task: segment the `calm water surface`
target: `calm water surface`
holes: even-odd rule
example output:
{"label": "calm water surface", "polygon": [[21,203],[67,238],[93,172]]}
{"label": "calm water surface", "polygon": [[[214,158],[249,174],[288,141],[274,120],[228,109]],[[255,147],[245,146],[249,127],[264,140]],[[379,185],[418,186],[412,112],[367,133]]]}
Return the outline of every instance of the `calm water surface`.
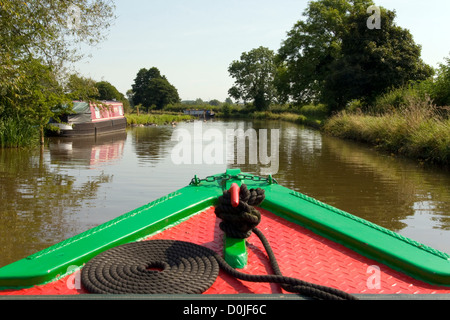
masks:
{"label": "calm water surface", "polygon": [[[195,175],[201,177],[224,172],[229,167],[240,167],[243,171],[260,175],[264,165],[191,164],[175,165],[171,156],[175,147],[181,143],[171,139],[175,130],[185,129],[192,134],[192,146],[211,146],[211,143],[195,135],[194,123],[186,123],[173,128],[167,126],[129,129],[127,133],[98,138],[50,139],[44,150],[0,150],[0,267],[32,254],[112,219],[187,185]],[[280,129],[279,169],[275,177],[281,184],[440,250],[450,253],[450,173],[437,168],[424,167],[414,161],[392,157],[354,143],[324,136],[319,132],[289,123],[272,121],[262,122],[215,122],[202,123],[203,131],[213,129],[225,133],[227,129]]]}

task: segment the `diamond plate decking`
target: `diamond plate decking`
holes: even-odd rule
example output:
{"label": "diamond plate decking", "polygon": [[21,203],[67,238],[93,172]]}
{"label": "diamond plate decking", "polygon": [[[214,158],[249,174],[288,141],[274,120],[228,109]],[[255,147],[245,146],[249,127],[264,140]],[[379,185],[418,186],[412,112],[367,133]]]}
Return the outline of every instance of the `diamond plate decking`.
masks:
{"label": "diamond plate decking", "polygon": [[[261,210],[263,217],[262,221],[258,228],[263,232],[268,239],[278,260],[283,275],[322,285],[334,287],[352,294],[376,294],[381,295],[404,294],[450,294],[450,288],[432,286],[405,275],[364,257],[342,246],[317,235],[306,229],[276,216],[266,210]],[[219,222],[214,213],[213,207],[171,228],[151,236],[146,240],[161,239],[187,241],[202,245],[221,253],[223,246],[223,234],[219,227]],[[204,295],[261,294],[259,295],[274,294],[279,295],[285,293],[278,285],[262,283],[249,283],[235,279],[222,272],[215,283]],[[48,295],[81,295],[86,293],[82,288],[77,290],[76,274],[46,285],[22,290],[0,292],[0,295]],[[248,240],[249,264],[242,272],[253,274],[265,274],[272,273],[263,247],[256,236],[252,235]]]}

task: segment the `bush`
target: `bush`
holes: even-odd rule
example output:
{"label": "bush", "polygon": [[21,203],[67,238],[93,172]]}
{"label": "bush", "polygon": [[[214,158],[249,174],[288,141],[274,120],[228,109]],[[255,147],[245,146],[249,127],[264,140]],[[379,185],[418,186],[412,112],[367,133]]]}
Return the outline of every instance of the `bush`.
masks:
{"label": "bush", "polygon": [[372,111],[384,113],[407,106],[411,99],[425,101],[430,97],[434,105],[441,107],[450,106],[450,58],[446,58],[446,64],[441,64],[435,77],[425,80],[417,82],[412,82],[402,87],[393,89],[377,98],[374,106]]}
{"label": "bush", "polygon": [[430,92],[432,98],[434,102],[439,106],[450,106],[450,58],[447,58],[446,61],[447,64],[441,64],[438,70],[436,78],[432,82]]}
{"label": "bush", "polygon": [[39,131],[38,127],[29,122],[25,120],[20,120],[14,117],[5,117],[0,120],[0,147],[5,148],[11,148],[28,147],[34,145],[38,142],[39,136]]}
{"label": "bush", "polygon": [[329,110],[327,106],[323,104],[319,104],[315,105],[305,105],[301,107],[300,108],[298,112],[303,115],[306,116],[314,117],[323,118],[327,117],[329,114]]}
{"label": "bush", "polygon": [[377,98],[374,105],[370,110],[375,113],[380,113],[391,112],[405,107],[409,105],[411,101],[425,101],[431,95],[427,94],[428,84],[424,81],[425,82],[414,83],[398,88],[393,89],[382,95]]}

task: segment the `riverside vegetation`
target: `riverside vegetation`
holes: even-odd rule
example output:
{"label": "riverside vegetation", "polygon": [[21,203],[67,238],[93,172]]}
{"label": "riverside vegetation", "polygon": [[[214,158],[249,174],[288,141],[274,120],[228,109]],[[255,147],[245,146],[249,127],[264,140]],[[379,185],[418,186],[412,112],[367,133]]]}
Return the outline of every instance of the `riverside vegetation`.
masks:
{"label": "riverside vegetation", "polygon": [[354,111],[343,111],[327,120],[322,128],[324,132],[337,137],[364,142],[388,152],[418,159],[422,162],[429,162],[443,165],[448,167],[450,162],[450,120],[446,109],[437,110],[428,100],[422,101],[410,100],[406,106],[400,109],[394,109],[385,113]]}
{"label": "riverside vegetation", "polygon": [[[215,111],[217,119],[239,119],[278,120],[287,121],[315,128],[326,134],[337,137],[362,142],[388,153],[419,159],[421,163],[428,162],[448,167],[450,160],[450,107],[437,107],[426,92],[419,93],[414,87],[408,86],[407,88],[395,89],[379,97],[374,105],[369,107],[365,106],[359,101],[353,101],[344,110],[331,114],[325,104],[297,106],[288,104],[282,105],[273,104],[264,111],[258,111],[250,104],[245,106],[227,103],[216,105],[205,103],[189,107],[193,109],[202,109]],[[162,112],[166,112],[171,117],[187,108],[183,103],[166,106]],[[153,119],[156,115],[143,115],[141,121],[145,123],[147,119]],[[170,117],[162,122],[170,123]],[[129,119],[135,119],[133,114]],[[180,118],[180,121],[188,120]]]}
{"label": "riverside vegetation", "polygon": [[[82,23],[77,30],[68,30],[65,24],[56,24],[49,28],[42,25],[49,13],[42,11],[43,17],[31,15],[29,6],[41,6],[42,1],[33,0],[28,2],[5,2],[4,14],[0,20],[0,39],[8,39],[9,46],[0,51],[0,57],[3,63],[0,69],[0,147],[20,147],[44,142],[44,131],[50,119],[60,119],[61,106],[76,100],[90,101],[115,99],[123,102],[129,125],[169,124],[190,119],[182,112],[186,109],[212,109],[219,118],[238,118],[284,120],[315,127],[330,135],[365,142],[392,153],[418,158],[422,161],[448,165],[450,157],[450,133],[449,116],[450,96],[450,58],[436,69],[425,64],[421,57],[421,46],[415,43],[412,34],[395,23],[396,11],[380,8],[381,28],[368,28],[369,9],[375,5],[372,0],[315,0],[309,2],[303,16],[288,32],[277,52],[261,47],[242,53],[239,60],[232,61],[228,70],[235,82],[228,92],[230,97],[243,102],[235,105],[229,97],[226,102],[182,103],[177,90],[156,67],[140,69],[130,90],[124,95],[108,82],[99,82],[76,75],[65,74],[60,66],[77,60],[78,54],[69,50],[73,46],[64,35],[70,31],[80,43],[99,43],[114,17],[114,5],[104,5],[98,10],[90,10],[82,0],[75,0],[76,4],[86,12],[92,12],[92,21],[99,21],[92,29]],[[54,21],[63,21],[69,5],[61,1],[56,11],[61,17]],[[17,29],[27,31],[26,35],[16,34]],[[52,48],[66,49],[52,52]],[[41,39],[37,44],[32,39]],[[53,58],[47,61],[50,52]]]}
{"label": "riverside vegetation", "polygon": [[160,125],[165,125],[172,124],[185,121],[189,121],[193,119],[191,116],[175,113],[164,113],[158,112],[160,113],[138,114],[126,114],[127,124],[129,126],[137,126]]}

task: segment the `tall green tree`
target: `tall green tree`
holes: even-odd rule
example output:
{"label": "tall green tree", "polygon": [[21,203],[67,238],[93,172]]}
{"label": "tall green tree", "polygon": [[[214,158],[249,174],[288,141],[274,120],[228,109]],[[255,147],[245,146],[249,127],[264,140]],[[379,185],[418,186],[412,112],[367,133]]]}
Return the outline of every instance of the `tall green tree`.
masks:
{"label": "tall green tree", "polygon": [[110,83],[106,81],[101,81],[94,84],[97,89],[99,94],[98,99],[103,101],[108,100],[112,100],[121,101],[125,99],[124,95],[119,92],[116,87],[115,87]]}
{"label": "tall green tree", "polygon": [[99,91],[96,85],[95,80],[75,74],[73,74],[68,77],[68,79],[65,85],[65,89],[67,98],[71,100],[86,101],[90,101],[99,99]]}
{"label": "tall green tree", "polygon": [[31,59],[38,59],[42,63],[53,67],[55,72],[60,72],[67,63],[79,60],[83,55],[79,49],[79,44],[96,45],[106,38],[105,32],[114,20],[114,4],[109,0],[94,0],[90,1],[82,0],[61,1],[57,0],[34,0],[22,1],[0,0],[0,50],[0,56],[2,63],[0,67],[0,86],[5,86],[11,80],[16,80],[21,77],[23,73],[16,73],[14,78],[3,78],[4,74],[10,75],[17,67]]}
{"label": "tall green tree", "polygon": [[278,52],[278,60],[284,64],[283,75],[277,85],[283,87],[282,92],[286,95],[285,99],[292,100],[299,104],[319,101],[324,82],[328,72],[329,65],[338,58],[341,50],[342,38],[345,32],[346,19],[355,6],[368,7],[374,3],[370,0],[320,0],[318,1],[311,1],[303,14],[304,19],[298,21],[288,33]]}
{"label": "tall green tree", "polygon": [[15,87],[5,91],[0,100],[0,104],[8,107],[2,111],[2,118],[16,118],[30,125],[39,129],[40,143],[44,144],[44,131],[51,117],[58,119],[63,110],[59,107],[70,102],[58,80],[53,68],[49,66],[37,59],[27,61],[22,66],[24,75],[20,78]]}
{"label": "tall green tree", "polygon": [[129,112],[131,108],[130,107],[130,102],[126,96],[123,93],[119,92],[117,88],[109,82],[107,81],[100,81],[95,84],[95,86],[98,91],[98,100],[103,101],[118,101],[122,102],[125,112]]}
{"label": "tall green tree", "polygon": [[304,13],[305,19],[296,23],[279,50],[278,59],[284,68],[277,84],[288,98],[299,104],[313,102],[324,102],[330,105],[331,110],[343,108],[347,102],[353,99],[362,99],[370,102],[377,95],[392,87],[400,86],[410,80],[423,79],[430,75],[431,69],[420,60],[421,48],[414,42],[410,32],[395,25],[395,13],[381,7],[381,28],[368,28],[368,22],[372,13],[367,9],[375,4],[370,0],[319,0],[310,2]]}
{"label": "tall green tree", "polygon": [[169,82],[166,77],[160,74],[159,68],[153,67],[149,69],[144,68],[140,69],[132,86],[133,94],[133,101],[134,105],[142,105],[147,110],[156,107],[156,109],[163,109],[166,105],[180,102],[180,98],[177,89],[171,84]]}
{"label": "tall green tree", "polygon": [[239,100],[241,99],[245,102],[252,101],[257,110],[265,110],[276,98],[277,94],[274,82],[277,69],[275,62],[275,53],[269,49],[264,47],[260,47],[247,52],[242,53],[240,60],[233,61],[228,69],[230,76],[235,79],[235,84],[229,90],[229,95],[233,98]]}
{"label": "tall green tree", "polygon": [[367,24],[368,15],[366,10],[355,11],[347,20],[347,30],[342,37],[342,45],[339,57],[330,64],[322,92],[322,99],[333,109],[341,109],[351,100],[358,99],[369,105],[373,103],[378,96],[393,88],[401,87],[412,81],[418,81],[428,79],[433,73],[432,68],[424,63],[421,57],[421,47],[415,43],[410,32],[396,25],[394,12],[381,8],[381,29],[368,29]]}

